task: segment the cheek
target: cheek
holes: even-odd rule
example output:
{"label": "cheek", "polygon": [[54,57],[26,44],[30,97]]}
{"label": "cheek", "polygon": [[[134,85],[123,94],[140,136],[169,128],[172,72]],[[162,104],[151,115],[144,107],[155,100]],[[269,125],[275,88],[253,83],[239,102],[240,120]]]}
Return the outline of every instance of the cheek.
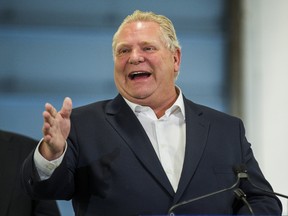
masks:
{"label": "cheek", "polygon": [[114,79],[115,83],[119,86],[119,85],[121,86],[125,85],[126,81],[125,70],[125,64],[121,64],[121,62],[117,62],[117,64],[115,61],[114,66]]}
{"label": "cheek", "polygon": [[122,66],[120,65],[122,65],[120,61],[118,60],[116,61],[114,61],[114,67],[115,71],[119,72],[117,71],[121,70]]}
{"label": "cheek", "polygon": [[124,68],[127,62],[127,58],[123,58],[123,57],[121,58],[117,57],[119,58],[115,58],[114,61],[114,68],[118,70],[124,70]]}
{"label": "cheek", "polygon": [[115,61],[114,66],[114,77],[120,79],[122,79],[125,75],[125,71],[124,73],[125,69],[125,64],[122,63],[118,61],[117,64]]}
{"label": "cheek", "polygon": [[117,85],[123,85],[125,82],[125,80],[124,76],[122,72],[118,70],[119,71],[115,70],[114,73],[114,80],[116,84],[117,82]]}

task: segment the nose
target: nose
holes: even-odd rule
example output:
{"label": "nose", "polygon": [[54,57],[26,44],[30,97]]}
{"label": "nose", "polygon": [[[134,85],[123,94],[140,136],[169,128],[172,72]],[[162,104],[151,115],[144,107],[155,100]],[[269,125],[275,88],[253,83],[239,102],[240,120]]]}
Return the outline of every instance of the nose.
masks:
{"label": "nose", "polygon": [[144,57],[140,54],[142,53],[136,50],[133,50],[130,55],[129,59],[128,63],[129,61],[129,64],[134,64],[136,65],[141,63],[144,62]]}

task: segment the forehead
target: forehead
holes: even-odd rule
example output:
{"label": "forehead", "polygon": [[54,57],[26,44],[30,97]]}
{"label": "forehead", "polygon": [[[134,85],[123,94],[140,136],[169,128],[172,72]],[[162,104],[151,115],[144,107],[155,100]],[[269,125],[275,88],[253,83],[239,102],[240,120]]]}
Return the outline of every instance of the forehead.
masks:
{"label": "forehead", "polygon": [[135,39],[141,37],[147,37],[152,38],[159,37],[161,32],[160,33],[160,28],[159,24],[151,21],[136,21],[128,23],[127,23],[123,25],[121,29],[119,30],[117,39],[118,41],[124,39]]}
{"label": "forehead", "polygon": [[136,30],[141,30],[150,29],[152,28],[156,30],[156,29],[160,29],[160,25],[157,23],[153,21],[133,21],[129,22],[123,25],[120,31],[123,30],[131,29]]}

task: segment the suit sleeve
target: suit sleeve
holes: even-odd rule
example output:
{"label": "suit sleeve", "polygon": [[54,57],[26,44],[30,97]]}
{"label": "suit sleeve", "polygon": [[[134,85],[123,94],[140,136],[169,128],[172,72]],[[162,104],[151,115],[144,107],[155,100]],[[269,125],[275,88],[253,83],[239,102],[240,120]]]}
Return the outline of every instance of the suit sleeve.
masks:
{"label": "suit sleeve", "polygon": [[49,179],[45,180],[41,180],[38,174],[33,158],[33,151],[26,159],[23,164],[21,174],[21,180],[25,191],[34,199],[47,199],[56,200],[60,199],[67,200],[71,199],[74,192],[74,177],[72,172],[68,169],[66,155],[65,155],[63,160],[60,166],[56,168],[52,175]]}
{"label": "suit sleeve", "polygon": [[[74,185],[74,174],[76,167],[77,156],[77,152],[76,145],[75,146],[69,138],[67,141],[68,146],[62,162],[54,171],[52,175],[46,180],[41,180],[36,168],[33,155],[34,155],[34,151],[27,157],[23,164],[22,168],[21,177],[22,184],[25,190],[32,198],[37,199],[63,200],[69,200],[72,198],[75,189]],[[73,132],[73,124],[71,129]]]}
{"label": "suit sleeve", "polygon": [[[281,215],[282,211],[282,206],[280,200],[276,196],[272,195],[266,194],[255,187],[246,179],[245,179],[240,182],[240,187],[246,195],[247,200],[251,206],[255,214],[277,215]],[[246,166],[248,172],[249,178],[256,185],[266,190],[273,191],[272,187],[269,183],[265,178],[261,170],[257,161],[254,156],[250,143],[247,140],[245,136],[245,129],[241,120],[239,124],[240,131],[240,135],[242,147],[242,158],[243,162]],[[250,213],[247,207],[242,204],[237,208],[237,214],[245,215]]]}

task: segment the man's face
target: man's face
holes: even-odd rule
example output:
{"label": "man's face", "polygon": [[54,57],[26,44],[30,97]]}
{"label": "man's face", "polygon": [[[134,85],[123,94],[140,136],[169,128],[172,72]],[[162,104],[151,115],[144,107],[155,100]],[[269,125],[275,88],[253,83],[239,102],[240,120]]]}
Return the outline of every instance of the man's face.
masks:
{"label": "man's face", "polygon": [[175,87],[174,83],[176,74],[179,70],[181,57],[180,50],[178,50],[173,53],[166,47],[161,36],[159,24],[152,22],[142,22],[139,21],[125,24],[119,33],[116,42],[114,60],[114,76],[116,85],[120,94],[132,102],[142,105],[151,105],[154,103],[158,103],[174,96],[175,94]]}

